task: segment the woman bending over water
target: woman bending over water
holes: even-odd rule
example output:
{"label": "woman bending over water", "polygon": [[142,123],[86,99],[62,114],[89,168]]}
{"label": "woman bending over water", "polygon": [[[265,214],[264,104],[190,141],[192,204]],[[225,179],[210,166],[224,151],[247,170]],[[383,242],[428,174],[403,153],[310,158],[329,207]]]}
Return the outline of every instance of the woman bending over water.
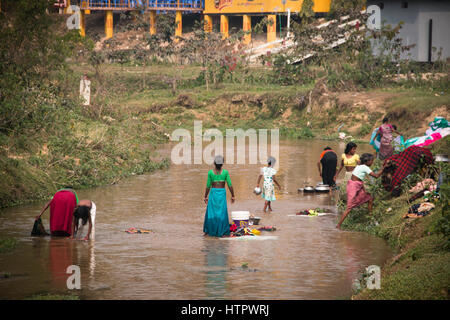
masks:
{"label": "woman bending over water", "polygon": [[214,162],[214,170],[212,169],[208,172],[208,176],[204,200],[207,205],[205,216],[203,229],[204,233],[211,236],[220,237],[230,234],[230,230],[227,206],[225,183],[227,183],[229,189],[232,196],[230,201],[234,204],[235,198],[234,191],[232,186],[230,177],[228,171],[222,168],[224,161],[223,156],[216,156]]}

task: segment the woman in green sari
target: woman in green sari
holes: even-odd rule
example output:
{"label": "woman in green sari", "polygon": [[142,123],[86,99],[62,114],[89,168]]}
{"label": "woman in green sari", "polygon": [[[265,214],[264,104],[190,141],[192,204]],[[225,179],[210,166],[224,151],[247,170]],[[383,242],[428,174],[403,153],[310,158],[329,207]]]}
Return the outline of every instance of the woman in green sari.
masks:
{"label": "woman in green sari", "polygon": [[232,196],[230,201],[234,204],[235,197],[229,174],[227,170],[222,168],[224,160],[222,156],[216,156],[214,162],[215,167],[208,172],[208,176],[204,200],[207,205],[205,216],[203,229],[204,233],[210,236],[220,237],[230,234],[229,220],[228,215],[225,184],[226,182]]}

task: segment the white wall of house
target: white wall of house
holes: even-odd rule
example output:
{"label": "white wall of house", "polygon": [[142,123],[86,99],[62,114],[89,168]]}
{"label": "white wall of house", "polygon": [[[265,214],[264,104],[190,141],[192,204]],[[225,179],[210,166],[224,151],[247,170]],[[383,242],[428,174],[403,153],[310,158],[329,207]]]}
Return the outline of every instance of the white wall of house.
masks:
{"label": "white wall of house", "polygon": [[[450,0],[412,0],[408,1],[394,0],[376,1],[368,0],[366,5],[377,5],[380,7],[381,19],[385,24],[389,24],[395,26],[402,20],[404,23],[399,35],[405,45],[415,44],[415,47],[409,51],[411,59],[418,61],[428,61],[429,51],[429,22],[432,18],[432,46],[438,50],[442,47],[442,58],[446,59],[450,57]],[[437,50],[432,53],[432,61],[435,61],[437,57]],[[402,57],[407,58],[406,54]]]}

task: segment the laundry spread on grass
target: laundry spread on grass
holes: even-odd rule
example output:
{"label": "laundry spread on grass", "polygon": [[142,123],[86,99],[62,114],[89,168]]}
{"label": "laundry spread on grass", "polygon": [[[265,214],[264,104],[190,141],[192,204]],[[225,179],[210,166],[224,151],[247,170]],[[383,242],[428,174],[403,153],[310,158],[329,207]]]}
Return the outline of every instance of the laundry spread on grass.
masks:
{"label": "laundry spread on grass", "polygon": [[429,214],[431,210],[435,208],[435,204],[428,202],[422,202],[424,203],[416,204],[412,205],[408,210],[408,214],[407,212],[403,217],[404,218],[420,218],[425,216]]}
{"label": "laundry spread on grass", "polygon": [[387,191],[393,191],[396,187],[400,186],[403,180],[421,166],[425,164],[429,164],[433,163],[433,157],[431,151],[422,147],[412,146],[401,152],[394,155],[384,161],[387,165],[384,171],[382,181],[384,186]]}
{"label": "laundry spread on grass", "polygon": [[130,227],[130,228],[124,231],[130,234],[147,234],[153,232],[153,231],[146,229]]}
{"label": "laundry spread on grass", "polygon": [[432,179],[424,179],[423,181],[419,182],[413,187],[408,191],[411,193],[415,193],[419,192],[423,190],[433,191],[436,190],[437,186],[437,183]]}
{"label": "laundry spread on grass", "polygon": [[433,121],[429,123],[429,127],[426,131],[424,136],[412,138],[405,141],[404,143],[405,149],[413,145],[421,147],[427,146],[445,137],[450,134],[450,125],[446,119],[442,117],[436,117]]}

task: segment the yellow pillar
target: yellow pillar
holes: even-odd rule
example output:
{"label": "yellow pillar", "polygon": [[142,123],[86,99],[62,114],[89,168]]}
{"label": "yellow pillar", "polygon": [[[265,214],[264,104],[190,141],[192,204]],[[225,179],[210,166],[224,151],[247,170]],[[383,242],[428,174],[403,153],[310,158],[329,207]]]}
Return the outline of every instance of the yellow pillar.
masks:
{"label": "yellow pillar", "polygon": [[80,35],[83,37],[85,37],[85,10],[80,10]]}
{"label": "yellow pillar", "polygon": [[180,11],[176,11],[176,15],[175,20],[176,25],[175,36],[181,37],[182,35],[182,12]]}
{"label": "yellow pillar", "polygon": [[[243,15],[243,31],[246,32],[251,32],[251,17],[248,15]],[[249,44],[251,41],[251,33],[244,35],[244,41],[243,39],[244,44]]]}
{"label": "yellow pillar", "polygon": [[106,10],[105,15],[105,32],[106,38],[112,38],[113,36],[113,11],[111,10]]}
{"label": "yellow pillar", "polygon": [[204,19],[205,23],[204,28],[205,32],[212,32],[213,23],[212,18],[210,15],[204,15]]}
{"label": "yellow pillar", "polygon": [[222,34],[223,38],[228,38],[229,36],[229,20],[228,16],[224,15],[221,15],[220,18],[220,30]]}
{"label": "yellow pillar", "polygon": [[[276,15],[268,15],[268,18],[269,22],[267,25],[267,41],[268,43],[272,42],[276,40]],[[270,21],[272,21],[272,24],[270,24]]]}
{"label": "yellow pillar", "polygon": [[156,33],[156,12],[155,10],[151,10],[150,13],[150,33],[151,35],[155,35]]}
{"label": "yellow pillar", "polygon": [[68,14],[72,13],[72,11],[70,7],[71,5],[71,0],[67,0],[66,6],[63,11],[65,13],[63,14]]}

